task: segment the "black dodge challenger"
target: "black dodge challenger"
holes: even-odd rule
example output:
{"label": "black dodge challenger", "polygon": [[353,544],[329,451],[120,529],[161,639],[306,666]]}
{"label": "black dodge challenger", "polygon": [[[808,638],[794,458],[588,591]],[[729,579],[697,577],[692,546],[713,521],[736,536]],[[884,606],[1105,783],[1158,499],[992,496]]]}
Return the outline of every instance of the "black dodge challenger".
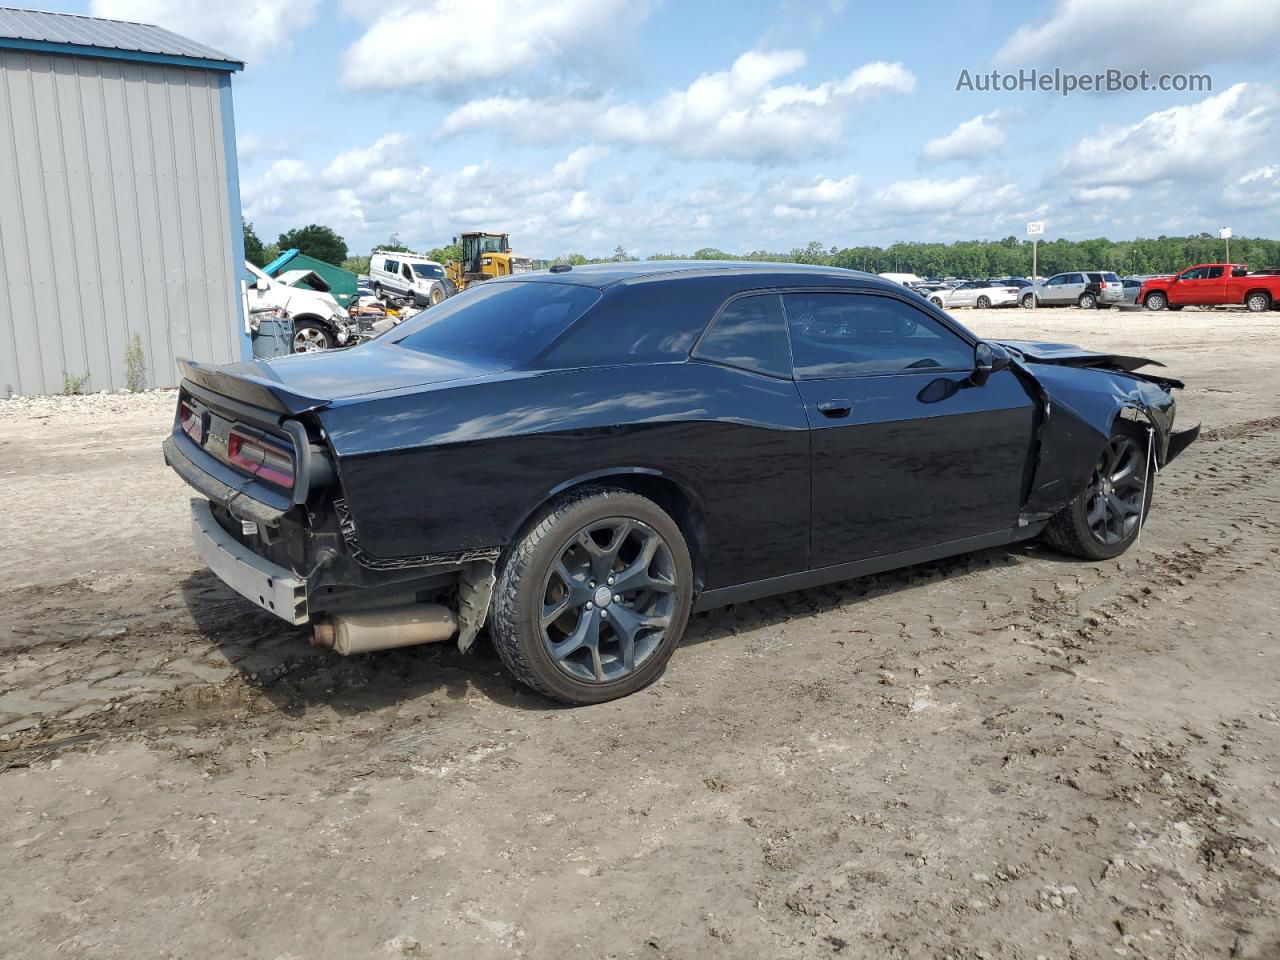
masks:
{"label": "black dodge challenger", "polygon": [[215,573],[249,600],[295,624],[314,624],[314,641],[347,653],[451,639],[466,650],[484,625],[513,675],[547,696],[574,703],[599,702],[631,693],[656,678],[678,645],[690,612],[1043,535],[1061,551],[1091,560],[1115,557],[1135,541],[1149,509],[1155,473],[1195,439],[1198,429],[1173,432],[1176,380],[1137,371],[1156,362],[1047,343],[981,341],[936,306],[898,285],[859,272],[781,264],[656,262],[577,267],[489,280],[352,350],[212,367],[185,361],[174,429],[163,445],[167,462],[201,494],[191,505],[196,548]]}

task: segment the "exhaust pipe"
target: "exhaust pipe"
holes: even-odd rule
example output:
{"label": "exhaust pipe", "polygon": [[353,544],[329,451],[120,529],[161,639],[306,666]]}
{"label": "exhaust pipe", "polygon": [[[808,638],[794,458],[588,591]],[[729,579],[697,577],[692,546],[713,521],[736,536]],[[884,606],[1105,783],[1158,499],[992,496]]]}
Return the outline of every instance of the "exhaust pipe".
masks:
{"label": "exhaust pipe", "polygon": [[457,629],[456,615],[442,604],[414,604],[331,615],[315,625],[312,643],[344,655],[444,641],[453,636]]}

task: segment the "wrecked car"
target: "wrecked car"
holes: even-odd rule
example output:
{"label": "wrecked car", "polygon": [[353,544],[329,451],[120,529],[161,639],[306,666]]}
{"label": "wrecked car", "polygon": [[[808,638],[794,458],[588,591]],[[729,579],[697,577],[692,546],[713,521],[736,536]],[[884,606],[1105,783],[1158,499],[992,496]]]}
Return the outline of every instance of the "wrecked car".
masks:
{"label": "wrecked car", "polygon": [[580,705],[624,696],[653,681],[677,647],[691,612],[1038,537],[1089,561],[1118,556],[1136,540],[1151,502],[1155,474],[1191,442],[1199,429],[1174,431],[1176,381],[1148,371],[1159,363],[1056,344],[983,341],[940,309],[894,283],[864,273],[802,265],[657,262],[575,267],[489,280],[350,350],[213,367],[187,361],[165,460],[202,495],[190,503],[195,547],[214,573],[252,602],[294,624],[312,624],[315,641],[345,654],[453,638],[465,650],[484,626],[513,676],[549,697]]}

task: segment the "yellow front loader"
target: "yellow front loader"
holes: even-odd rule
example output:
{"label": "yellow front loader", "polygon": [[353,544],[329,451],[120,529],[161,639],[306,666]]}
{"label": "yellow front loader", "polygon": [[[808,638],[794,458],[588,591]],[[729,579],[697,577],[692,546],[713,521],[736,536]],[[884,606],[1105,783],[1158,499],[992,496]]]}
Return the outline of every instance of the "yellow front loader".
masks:
{"label": "yellow front loader", "polygon": [[512,255],[508,233],[470,232],[454,238],[455,245],[460,243],[462,255],[460,260],[450,260],[446,265],[447,275],[460,292],[472,283],[498,277],[532,271],[531,258]]}

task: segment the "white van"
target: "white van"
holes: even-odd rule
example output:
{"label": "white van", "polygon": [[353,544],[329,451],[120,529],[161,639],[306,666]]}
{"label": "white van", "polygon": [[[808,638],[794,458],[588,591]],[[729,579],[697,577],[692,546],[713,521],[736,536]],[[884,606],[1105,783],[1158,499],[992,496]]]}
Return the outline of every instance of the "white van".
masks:
{"label": "white van", "polygon": [[328,285],[312,271],[292,271],[274,279],[246,260],[246,299],[249,312],[271,308],[282,308],[293,320],[293,353],[316,352],[345,345],[351,337],[349,317],[329,291]]}
{"label": "white van", "polygon": [[454,292],[452,284],[448,281],[443,264],[411,253],[373,251],[370,262],[369,278],[374,295],[380,298],[388,295],[411,298],[417,306],[424,307],[440,302]]}

